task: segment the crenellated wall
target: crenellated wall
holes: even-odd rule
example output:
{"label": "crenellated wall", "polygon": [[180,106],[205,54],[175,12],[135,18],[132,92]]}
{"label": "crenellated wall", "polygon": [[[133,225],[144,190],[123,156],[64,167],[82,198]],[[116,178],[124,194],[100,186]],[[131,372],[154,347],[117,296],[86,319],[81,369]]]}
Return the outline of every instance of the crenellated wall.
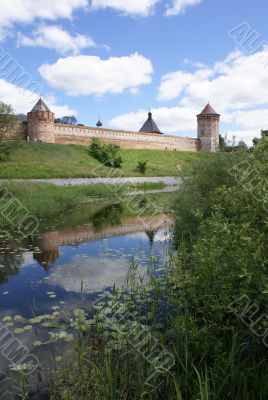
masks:
{"label": "crenellated wall", "polygon": [[90,145],[92,138],[99,137],[104,143],[112,143],[120,145],[120,147],[125,148],[148,149],[171,150],[186,151],[191,151],[195,152],[200,151],[200,140],[193,138],[185,138],[176,136],[147,133],[99,128],[92,127],[55,124],[54,129],[54,143],[69,144],[75,144]]}
{"label": "crenellated wall", "polygon": [[55,115],[50,110],[41,98],[40,98],[32,110],[27,115],[27,120],[25,134],[27,140],[48,142],[49,143],[90,145],[93,138],[98,138],[107,143],[118,144],[121,148],[142,149],[152,149],[178,151],[193,151],[191,152],[205,151],[212,152],[217,151],[219,142],[219,132],[220,116],[208,103],[202,112],[197,115],[198,129],[197,138],[183,137],[172,135],[162,134],[152,118],[152,113],[149,111],[148,119],[139,132],[113,129],[108,129],[101,127],[94,127],[79,125],[68,125],[55,123]]}

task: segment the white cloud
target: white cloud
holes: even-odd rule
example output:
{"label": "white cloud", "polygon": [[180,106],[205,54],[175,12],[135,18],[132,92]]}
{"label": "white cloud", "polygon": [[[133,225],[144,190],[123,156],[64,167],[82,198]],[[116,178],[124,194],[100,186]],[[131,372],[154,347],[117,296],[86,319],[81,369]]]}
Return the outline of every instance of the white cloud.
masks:
{"label": "white cloud", "polygon": [[121,93],[126,90],[135,91],[142,85],[151,83],[151,76],[153,72],[153,68],[150,60],[136,53],[129,56],[121,57],[112,57],[108,59],[102,59],[96,56],[77,56],[64,58],[60,58],[55,64],[44,64],[39,68],[40,73],[50,86],[56,88],[64,90],[67,94],[72,96],[85,95],[93,95],[100,96],[106,93]]}
{"label": "white cloud", "polygon": [[267,129],[268,127],[268,108],[264,109],[259,109],[242,111],[238,111],[234,113],[234,120],[235,124],[241,127],[249,129]]}
{"label": "white cloud", "polygon": [[227,142],[229,141],[231,144],[233,140],[231,139],[235,138],[235,142],[236,144],[241,140],[243,140],[248,146],[252,146],[252,142],[253,138],[258,137],[260,137],[260,131],[257,131],[253,129],[249,130],[245,130],[241,129],[239,130],[229,130],[222,134],[227,136]]}
{"label": "white cloud", "polygon": [[[252,139],[260,134],[260,129],[268,129],[268,99],[264,89],[268,84],[268,48],[251,55],[245,55],[237,51],[231,53],[224,60],[216,62],[211,68],[200,63],[186,62],[195,68],[194,73],[180,70],[163,75],[158,91],[158,99],[163,101],[178,99],[176,107],[164,107],[153,110],[156,121],[163,132],[179,134],[183,136],[189,134],[196,136],[196,114],[200,112],[207,102],[210,101],[215,110],[221,114],[221,133],[229,132],[229,137],[236,136],[237,140],[241,139],[250,144]],[[116,128],[139,130],[146,117],[146,110],[140,110],[135,113],[120,115],[110,120],[110,125]]]}
{"label": "white cloud", "polygon": [[168,7],[166,12],[166,16],[173,16],[183,14],[188,7],[200,4],[202,0],[173,0],[173,1],[172,5]]}
{"label": "white cloud", "polygon": [[94,46],[95,44],[93,40],[88,36],[77,34],[73,36],[68,32],[63,29],[59,26],[53,25],[41,25],[34,31],[32,37],[30,37],[20,34],[18,36],[18,45],[24,46],[37,47],[43,47],[55,50],[60,53],[64,54],[69,53],[75,54],[79,54],[81,50],[85,48]]}
{"label": "white cloud", "polygon": [[[8,104],[11,104],[14,109],[16,113],[21,113],[25,114],[31,110],[37,101],[39,96],[30,90],[24,89],[2,79],[0,79],[0,100]],[[74,110],[73,110],[66,105],[58,105],[55,98],[52,96],[43,97],[44,99],[50,109],[55,113],[57,117],[61,117],[67,115],[75,115],[78,113]]]}
{"label": "white cloud", "polygon": [[92,0],[92,8],[96,10],[101,9],[111,8],[121,12],[128,15],[134,15],[147,16],[151,14],[155,5],[160,0]]}
{"label": "white cloud", "polygon": [[[160,130],[165,133],[170,133],[187,132],[192,130],[196,130],[196,118],[197,110],[192,109],[184,107],[173,107],[169,108],[165,107],[158,108],[152,109],[153,117]],[[114,118],[109,122],[109,125],[114,128],[138,131],[142,126],[146,119],[148,111],[141,109],[139,111],[122,115]]]}
{"label": "white cloud", "polygon": [[13,27],[17,23],[33,23],[36,19],[43,20],[55,20],[61,18],[71,18],[74,11],[80,8],[86,8],[88,5],[88,0],[11,0],[13,1],[2,0],[0,3],[0,39],[3,39],[8,33],[9,29]]}
{"label": "white cloud", "polygon": [[268,84],[268,70],[265,66],[268,62],[268,49],[264,48],[262,51],[251,55],[245,55],[237,51],[230,54],[225,60],[215,63],[212,68],[200,68],[191,73],[186,73],[180,70],[163,76],[161,84],[158,91],[158,98],[162,100],[170,100],[180,96],[180,104],[189,107],[202,107],[209,99],[219,111],[244,109],[261,105],[267,103],[267,96],[264,89]]}
{"label": "white cloud", "polygon": [[196,73],[192,73],[180,71],[173,72],[167,74],[162,77],[161,84],[158,90],[158,99],[162,101],[172,100],[173,99],[180,96],[187,87],[191,84],[201,79],[208,78],[211,74],[211,70],[207,69],[199,69]]}

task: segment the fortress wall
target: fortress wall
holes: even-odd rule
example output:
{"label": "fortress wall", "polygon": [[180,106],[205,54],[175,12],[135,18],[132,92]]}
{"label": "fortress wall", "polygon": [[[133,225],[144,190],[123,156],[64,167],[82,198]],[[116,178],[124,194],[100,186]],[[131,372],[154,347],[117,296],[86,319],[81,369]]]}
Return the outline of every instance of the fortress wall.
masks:
{"label": "fortress wall", "polygon": [[55,134],[55,143],[68,144],[75,144],[90,145],[92,138],[97,137],[106,143],[113,143],[118,145],[123,148],[150,149],[168,150],[189,151],[195,152],[200,151],[200,143],[199,139],[178,137],[177,136],[135,132],[107,129],[101,128],[85,127],[57,124],[55,124],[54,132]]}

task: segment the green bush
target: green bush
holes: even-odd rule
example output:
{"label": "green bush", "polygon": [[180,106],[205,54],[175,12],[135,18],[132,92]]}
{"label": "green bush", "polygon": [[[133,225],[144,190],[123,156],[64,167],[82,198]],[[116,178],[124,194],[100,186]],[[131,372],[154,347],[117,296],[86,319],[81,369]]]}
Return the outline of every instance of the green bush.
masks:
{"label": "green bush", "polygon": [[120,154],[120,148],[118,145],[112,144],[105,144],[101,142],[99,138],[94,138],[92,141],[91,145],[89,147],[89,154],[100,162],[107,166],[115,168],[119,168],[121,167],[123,162],[122,158]]}
{"label": "green bush", "polygon": [[10,154],[13,147],[15,147],[15,143],[10,141],[11,142],[4,142],[0,143],[0,162],[5,162],[10,160]]}
{"label": "green bush", "polygon": [[235,177],[229,172],[234,165],[238,164],[242,160],[248,158],[248,154],[244,152],[238,152],[236,153],[216,153],[206,160],[198,160],[193,165],[191,176],[185,178],[182,186],[178,192],[176,198],[173,208],[175,220],[175,239],[178,245],[181,240],[188,240],[195,237],[201,221],[210,216],[212,211],[211,205],[211,193],[221,186],[232,187],[236,182]]}
{"label": "green bush", "polygon": [[139,161],[137,165],[137,169],[140,173],[145,174],[146,170],[147,170],[147,166],[148,160],[144,161]]}

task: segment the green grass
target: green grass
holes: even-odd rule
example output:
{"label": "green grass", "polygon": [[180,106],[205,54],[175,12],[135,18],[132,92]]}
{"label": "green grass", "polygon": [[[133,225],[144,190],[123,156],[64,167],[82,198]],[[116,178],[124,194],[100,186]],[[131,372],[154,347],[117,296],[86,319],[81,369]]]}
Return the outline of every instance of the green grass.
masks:
{"label": "green grass", "polygon": [[[127,212],[127,208],[123,208],[120,217],[134,216],[139,215],[142,207],[146,207],[146,215],[154,213],[156,208],[158,213],[166,210],[171,203],[170,199],[173,192],[169,195],[165,194],[140,194],[131,200],[124,195],[128,192],[133,192],[143,190],[161,189],[166,186],[161,183],[149,183],[133,185],[126,184],[122,185],[108,185],[102,184],[75,186],[64,186],[62,187],[51,184],[30,182],[24,183],[8,182],[0,186],[5,188],[11,194],[27,209],[29,214],[40,220],[40,228],[44,227],[42,221],[44,221],[53,220],[53,218],[61,219],[62,214],[73,213],[75,209],[81,216],[81,224],[86,222],[88,218],[96,212],[98,208],[103,207],[103,211],[109,205],[119,203],[129,202],[132,213]],[[10,211],[9,220],[0,213],[0,227],[9,228],[11,225],[9,221],[17,211],[17,207]],[[85,211],[87,206],[90,212]],[[86,205],[90,202],[90,206]]]}
{"label": "green grass", "polygon": [[[111,188],[106,185],[100,184],[85,186],[71,186],[61,187],[50,184],[24,183],[7,183],[3,185],[21,204],[25,206],[30,214],[38,218],[49,218],[58,215],[64,211],[95,198],[109,198],[113,196]],[[8,226],[10,225],[9,221],[0,214],[0,226]],[[17,211],[14,206],[13,215]],[[119,192],[122,189],[118,188]]]}
{"label": "green grass", "polygon": [[180,176],[183,172],[187,174],[191,169],[193,161],[200,158],[205,159],[211,156],[207,153],[198,153],[152,150],[142,150],[122,149],[123,167],[119,169],[106,168],[92,157],[88,155],[86,146],[76,145],[66,145],[42,143],[28,143],[23,141],[19,141],[12,147],[9,161],[0,163],[0,178],[21,178],[25,179],[34,178],[54,178],[103,177],[108,175],[112,177],[121,176],[131,177],[132,176],[144,176],[136,170],[138,162],[148,160],[148,167],[145,176]]}

